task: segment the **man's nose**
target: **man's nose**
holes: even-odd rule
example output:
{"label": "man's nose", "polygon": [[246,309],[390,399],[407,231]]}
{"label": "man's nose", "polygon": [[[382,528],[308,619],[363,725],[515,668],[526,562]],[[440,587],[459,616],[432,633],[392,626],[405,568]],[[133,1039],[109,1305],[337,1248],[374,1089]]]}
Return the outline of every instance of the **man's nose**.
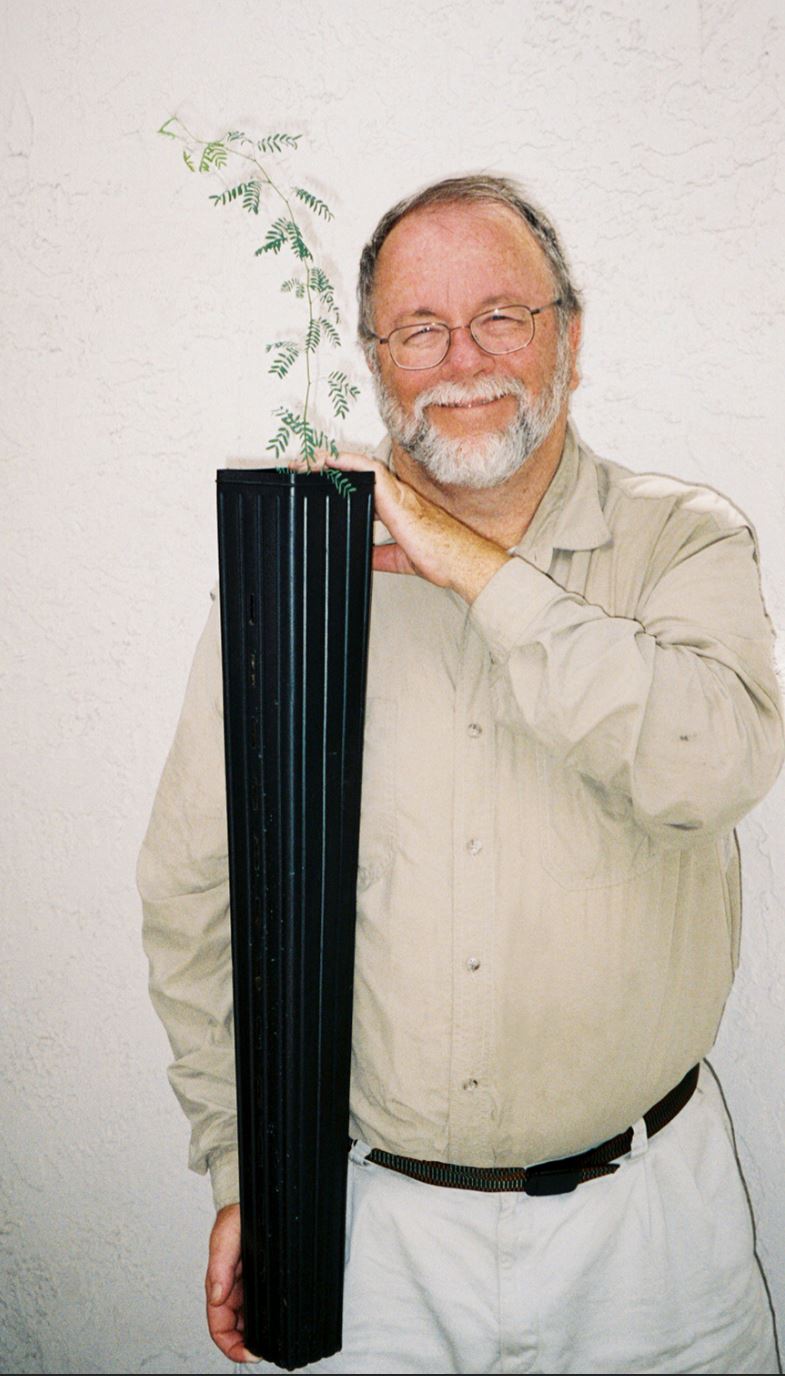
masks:
{"label": "man's nose", "polygon": [[449,350],[441,366],[442,372],[445,377],[459,376],[467,374],[475,375],[479,372],[493,370],[493,357],[481,349],[474,339],[468,325],[453,327],[451,334]]}

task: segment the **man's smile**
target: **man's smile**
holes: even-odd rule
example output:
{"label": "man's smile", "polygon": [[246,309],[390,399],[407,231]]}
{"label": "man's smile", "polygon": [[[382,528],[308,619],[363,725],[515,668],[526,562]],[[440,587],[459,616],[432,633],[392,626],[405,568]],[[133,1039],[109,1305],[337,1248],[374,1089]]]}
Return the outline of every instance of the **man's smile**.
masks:
{"label": "man's smile", "polygon": [[505,397],[498,397],[489,400],[483,399],[477,399],[469,401],[446,403],[434,403],[432,404],[440,409],[459,409],[464,410],[473,409],[495,405],[497,402],[505,399]]}

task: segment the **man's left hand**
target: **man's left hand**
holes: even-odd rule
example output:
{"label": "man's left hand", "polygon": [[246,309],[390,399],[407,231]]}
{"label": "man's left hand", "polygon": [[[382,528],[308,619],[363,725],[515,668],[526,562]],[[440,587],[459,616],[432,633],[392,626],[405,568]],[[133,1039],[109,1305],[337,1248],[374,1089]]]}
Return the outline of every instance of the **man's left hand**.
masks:
{"label": "man's left hand", "polygon": [[320,465],[336,468],[349,475],[353,472],[373,472],[375,476],[375,513],[395,542],[374,546],[373,567],[379,571],[417,575],[438,586],[453,588],[470,605],[494,575],[511,557],[502,547],[480,535],[393,475],[386,465],[363,454],[341,453],[337,458],[327,455],[319,455]]}

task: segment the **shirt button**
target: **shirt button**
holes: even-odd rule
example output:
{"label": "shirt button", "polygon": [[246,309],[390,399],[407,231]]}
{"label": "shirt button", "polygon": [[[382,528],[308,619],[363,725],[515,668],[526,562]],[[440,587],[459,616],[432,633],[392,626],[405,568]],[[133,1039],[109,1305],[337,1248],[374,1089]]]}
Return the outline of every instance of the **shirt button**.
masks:
{"label": "shirt button", "polygon": [[475,1091],[478,1087],[478,1082],[475,1078],[471,1078],[463,1082],[462,1088],[467,1091]]}
{"label": "shirt button", "polygon": [[470,971],[475,971],[479,969],[481,964],[480,959],[476,957],[471,957],[466,960],[466,968]]}
{"label": "shirt button", "polygon": [[473,722],[469,724],[467,729],[470,737],[475,738],[479,737],[482,733],[482,727],[479,723]]}
{"label": "shirt button", "polygon": [[483,848],[483,842],[478,838],[471,838],[467,843],[466,847],[468,852],[473,855],[479,854]]}

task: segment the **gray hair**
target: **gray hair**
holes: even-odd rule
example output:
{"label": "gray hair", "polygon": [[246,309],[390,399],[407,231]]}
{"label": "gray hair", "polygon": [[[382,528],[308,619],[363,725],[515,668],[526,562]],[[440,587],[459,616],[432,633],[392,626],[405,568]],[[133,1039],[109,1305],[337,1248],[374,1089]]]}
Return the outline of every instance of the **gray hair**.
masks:
{"label": "gray hair", "polygon": [[549,219],[538,207],[524,197],[522,190],[514,181],[506,177],[475,174],[441,180],[426,187],[394,205],[381,219],[361,254],[357,290],[359,311],[358,328],[359,339],[366,353],[370,355],[374,338],[373,323],[373,297],[376,266],[382,245],[394,227],[408,214],[433,205],[469,202],[497,203],[509,207],[521,218],[542,249],[551,270],[557,295],[561,301],[558,311],[562,331],[570,318],[581,313],[582,305],[578,291],[572,281],[567,261],[556,231]]}

